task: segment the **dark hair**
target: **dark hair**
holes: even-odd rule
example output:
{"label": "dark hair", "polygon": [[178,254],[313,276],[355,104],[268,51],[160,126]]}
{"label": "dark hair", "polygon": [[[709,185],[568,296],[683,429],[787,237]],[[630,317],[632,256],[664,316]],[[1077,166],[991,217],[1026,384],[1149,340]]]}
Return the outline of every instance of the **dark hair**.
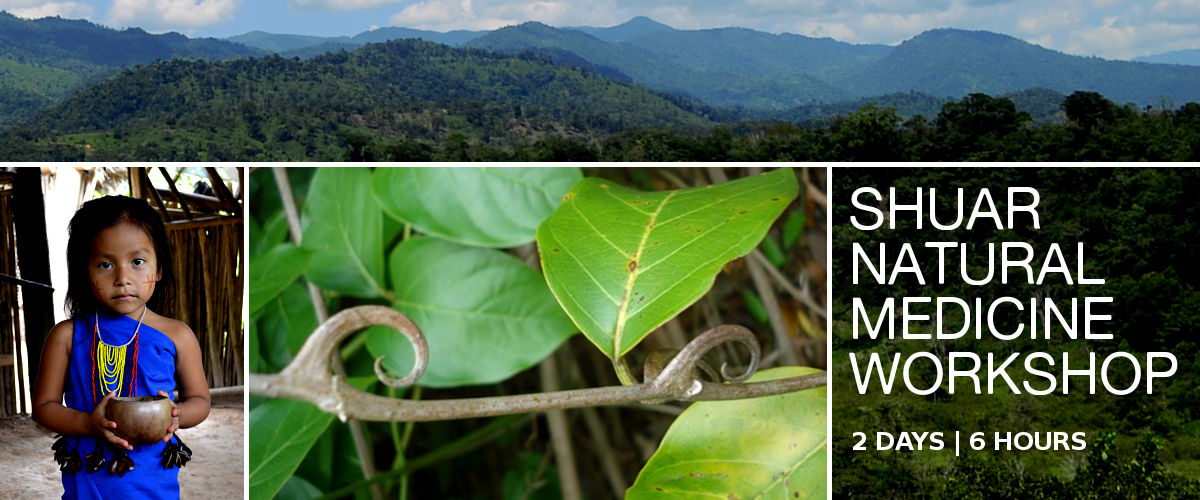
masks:
{"label": "dark hair", "polygon": [[153,243],[159,270],[161,274],[154,293],[146,305],[153,310],[163,313],[163,307],[174,299],[173,259],[164,223],[158,213],[145,201],[123,196],[107,196],[85,202],[71,219],[69,226],[69,237],[67,247],[68,283],[65,305],[68,314],[74,318],[97,310],[100,305],[93,293],[90,281],[88,265],[95,239],[100,232],[119,223],[130,223],[142,229]]}

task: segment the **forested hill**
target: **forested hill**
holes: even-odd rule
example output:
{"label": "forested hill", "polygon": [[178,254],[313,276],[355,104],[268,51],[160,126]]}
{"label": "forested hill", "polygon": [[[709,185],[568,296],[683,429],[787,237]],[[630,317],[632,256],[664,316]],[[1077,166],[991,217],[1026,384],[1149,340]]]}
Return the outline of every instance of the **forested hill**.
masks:
{"label": "forested hill", "polygon": [[387,143],[399,148],[422,148],[432,144],[485,142],[494,145],[510,145],[547,136],[589,138],[631,127],[703,127],[709,124],[701,108],[686,100],[657,94],[588,71],[555,65],[541,55],[505,56],[480,50],[458,49],[423,41],[407,40],[368,45],[356,51],[329,54],[305,61],[274,56],[218,62],[173,60],[138,67],[83,90],[0,137],[7,157],[118,159],[299,159],[346,160],[346,144]]}
{"label": "forested hill", "polygon": [[887,46],[861,46],[794,35],[776,35],[738,28],[692,31],[656,29],[630,32],[633,37],[609,42],[577,29],[559,29],[533,21],[516,26],[502,28],[468,42],[467,46],[509,53],[530,50],[572,53],[595,65],[613,68],[648,87],[694,98],[713,106],[780,110],[807,104],[836,102],[860,97],[833,85],[819,76],[863,69],[888,51]]}
{"label": "forested hill", "polygon": [[85,85],[116,73],[122,67],[175,58],[204,59],[224,59],[262,53],[257,50],[242,45],[214,39],[190,39],[177,33],[153,35],[136,28],[118,31],[96,25],[86,21],[55,18],[28,20],[18,18],[6,12],[0,12],[0,128],[29,116],[37,110],[59,101]]}
{"label": "forested hill", "polygon": [[503,28],[470,41],[466,45],[506,52],[529,50],[570,52],[596,65],[611,67],[651,88],[689,96],[711,105],[763,110],[777,110],[832,103],[901,92],[913,92],[956,100],[972,93],[1004,94],[1041,86],[1066,95],[1079,90],[1100,92],[1119,103],[1133,102],[1140,107],[1200,101],[1200,67],[1169,64],[1151,64],[1074,56],[1037,46],[1009,36],[988,32],[941,29],[925,32],[896,46],[857,45],[790,34],[777,35],[739,28],[680,31],[642,19],[634,26],[614,31],[554,28],[536,22]]}
{"label": "forested hill", "polygon": [[958,96],[974,93],[1000,94],[1036,87],[1043,87],[1067,94],[1080,90],[1095,91],[1118,103],[1132,102],[1144,106],[1167,104],[1178,105],[1188,102],[1200,102],[1200,67],[1118,61],[1068,55],[1047,49],[1004,35],[989,32],[940,29],[926,32],[901,44],[865,71],[845,83],[854,85],[858,92],[868,96],[898,91],[914,90],[937,96]]}

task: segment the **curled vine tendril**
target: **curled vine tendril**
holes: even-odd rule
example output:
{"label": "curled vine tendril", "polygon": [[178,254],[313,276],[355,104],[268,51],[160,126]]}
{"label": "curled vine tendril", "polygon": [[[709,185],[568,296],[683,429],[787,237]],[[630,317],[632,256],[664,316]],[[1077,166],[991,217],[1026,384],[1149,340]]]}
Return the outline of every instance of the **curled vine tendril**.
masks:
{"label": "curled vine tendril", "polygon": [[[746,382],[757,369],[761,357],[759,343],[748,329],[734,325],[721,325],[704,332],[690,342],[660,370],[647,366],[645,382],[641,384],[581,389],[511,396],[419,401],[388,398],[358,390],[330,372],[330,361],[341,341],[354,332],[373,325],[382,325],[394,328],[407,338],[414,350],[414,364],[407,375],[396,379],[384,372],[381,357],[375,360],[374,369],[380,381],[392,387],[404,387],[416,383],[428,365],[428,346],[420,329],[401,312],[383,306],[359,306],[341,311],[315,330],[290,364],[277,375],[249,374],[247,382],[250,392],[257,395],[305,400],[342,418],[375,421],[421,421],[444,420],[533,412],[554,409],[666,400],[690,401],[739,399],[765,396],[824,386],[827,380],[825,372],[764,382]],[[749,351],[751,359],[744,373],[730,376],[727,364],[723,364],[720,371],[725,381],[706,382],[695,378],[695,370],[704,368],[701,358],[717,346],[729,342],[742,343]]]}

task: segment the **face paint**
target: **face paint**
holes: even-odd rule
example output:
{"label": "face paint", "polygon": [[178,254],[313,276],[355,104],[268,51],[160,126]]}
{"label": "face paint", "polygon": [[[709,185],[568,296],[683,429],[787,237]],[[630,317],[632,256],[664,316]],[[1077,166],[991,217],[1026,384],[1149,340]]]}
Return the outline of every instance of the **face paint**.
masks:
{"label": "face paint", "polygon": [[153,244],[147,233],[138,226],[128,223],[119,223],[100,231],[94,240],[92,253],[89,259],[89,275],[95,297],[100,304],[119,314],[132,315],[141,310],[153,294],[158,277],[158,264]]}

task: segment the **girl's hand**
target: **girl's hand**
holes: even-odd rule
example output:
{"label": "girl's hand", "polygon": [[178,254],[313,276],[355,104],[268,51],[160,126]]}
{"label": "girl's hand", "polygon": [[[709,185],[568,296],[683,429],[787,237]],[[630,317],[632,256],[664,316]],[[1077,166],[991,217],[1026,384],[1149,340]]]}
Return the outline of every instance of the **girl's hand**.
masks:
{"label": "girl's hand", "polygon": [[99,401],[90,415],[88,419],[94,429],[93,433],[104,438],[110,443],[128,450],[134,449],[129,443],[112,432],[112,430],[117,428],[116,422],[109,420],[105,417],[105,412],[108,402],[115,396],[116,392],[110,392]]}
{"label": "girl's hand", "polygon": [[[172,411],[171,409],[172,422],[166,434],[162,440],[164,442],[168,442],[172,439],[173,434],[179,427],[179,411],[177,406],[174,401],[171,401]],[[167,397],[170,401],[170,396],[164,391],[157,391],[160,396]]]}

